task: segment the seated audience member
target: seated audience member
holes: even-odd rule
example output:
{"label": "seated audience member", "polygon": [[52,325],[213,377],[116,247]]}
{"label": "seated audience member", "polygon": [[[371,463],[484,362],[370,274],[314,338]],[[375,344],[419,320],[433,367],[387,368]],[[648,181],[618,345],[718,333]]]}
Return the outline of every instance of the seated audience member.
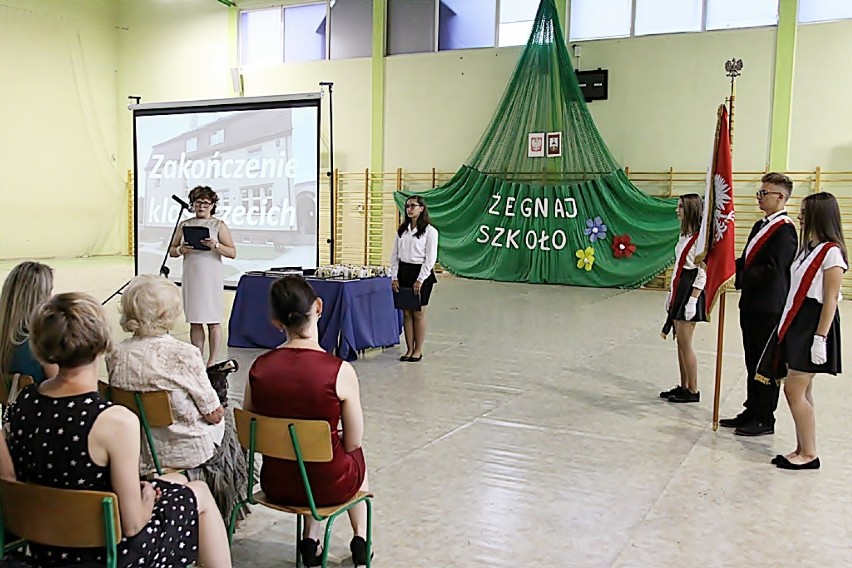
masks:
{"label": "seated audience member", "polygon": [[[119,344],[106,358],[110,384],[121,389],[136,391],[164,390],[169,392],[174,422],[168,427],[152,429],[155,446],[162,468],[186,470],[188,479],[205,481],[212,491],[223,517],[227,519],[247,484],[247,469],[245,455],[237,440],[232,412],[225,411],[207,376],[204,361],[198,348],[171,336],[169,332],[181,314],[181,296],[178,287],[167,279],[151,275],[140,275],[131,280],[121,297],[121,327],[134,335]],[[143,451],[142,475],[155,471],[149,450]],[[247,515],[247,506],[240,517]]]}
{"label": "seated audience member", "polygon": [[[270,291],[273,323],[287,332],[288,342],[258,357],[250,369],[244,400],[244,408],[264,416],[326,421],[330,424],[334,459],[327,463],[307,463],[306,469],[317,506],[335,505],[347,501],[360,490],[367,491],[368,486],[365,459],[361,448],[364,425],[357,374],[350,364],[324,351],[318,342],[317,321],[322,311],[322,302],[302,277],[285,277],[275,282]],[[308,505],[297,462],[265,457],[260,474],[261,487],[270,501],[298,505]],[[348,512],[354,533],[350,548],[356,566],[366,564],[366,541],[367,513],[365,503],[360,503]],[[305,516],[305,528],[299,546],[306,566],[321,566],[319,535],[322,526],[310,516]],[[342,435],[338,430],[338,424],[342,419]]]}
{"label": "seated audience member", "polygon": [[27,261],[15,266],[5,280],[0,297],[0,372],[7,374],[21,374],[31,376],[37,384],[48,378],[55,377],[58,370],[56,365],[41,363],[34,358],[30,345],[28,319],[39,304],[49,299],[53,288],[53,273],[49,266],[37,262]]}
{"label": "seated audience member", "polygon": [[[114,492],[118,495],[120,520],[124,537],[118,545],[118,562],[121,567],[140,566],[163,568],[197,563],[206,567],[231,567],[226,530],[209,489],[201,482],[180,483],[183,477],[162,478],[150,483],[139,481],[140,427],[138,419],[130,410],[103,400],[98,393],[98,359],[111,348],[109,324],[98,302],[86,293],[59,294],[38,307],[31,319],[30,331],[33,351],[38,359],[58,365],[58,375],[38,385],[30,385],[22,391],[9,412],[8,449],[0,443],[0,464],[11,462],[14,471],[3,470],[7,477],[55,488]],[[105,564],[105,549],[51,547],[31,543],[30,548],[37,565],[48,568],[86,563]]]}

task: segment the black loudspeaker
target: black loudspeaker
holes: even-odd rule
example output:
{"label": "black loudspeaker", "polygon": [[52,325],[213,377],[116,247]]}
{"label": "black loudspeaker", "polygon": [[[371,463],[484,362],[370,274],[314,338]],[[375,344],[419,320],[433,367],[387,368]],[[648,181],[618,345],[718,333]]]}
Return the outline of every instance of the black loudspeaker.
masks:
{"label": "black loudspeaker", "polygon": [[608,100],[608,70],[598,68],[597,70],[575,71],[580,88],[586,102],[591,102],[597,100]]}

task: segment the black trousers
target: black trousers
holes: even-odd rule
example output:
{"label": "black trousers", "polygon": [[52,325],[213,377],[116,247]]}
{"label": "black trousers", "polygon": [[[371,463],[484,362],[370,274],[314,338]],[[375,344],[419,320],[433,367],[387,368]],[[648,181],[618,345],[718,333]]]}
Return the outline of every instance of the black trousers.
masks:
{"label": "black trousers", "polygon": [[781,314],[752,313],[741,309],[740,319],[747,372],[747,398],[744,404],[747,413],[751,418],[765,422],[774,423],[774,412],[777,407],[780,389],[776,381],[761,382],[755,378],[757,369],[763,350],[780,319]]}

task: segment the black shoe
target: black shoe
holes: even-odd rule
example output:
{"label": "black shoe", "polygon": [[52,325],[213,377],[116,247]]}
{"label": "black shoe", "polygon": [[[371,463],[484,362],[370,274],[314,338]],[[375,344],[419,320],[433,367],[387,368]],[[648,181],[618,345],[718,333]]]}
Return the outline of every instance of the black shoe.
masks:
{"label": "black shoe", "polygon": [[[366,543],[365,539],[358,536],[354,536],[350,543],[350,549],[354,566],[362,566],[367,564]],[[374,558],[374,553],[371,552],[370,559]]]}
{"label": "black shoe", "polygon": [[410,361],[411,358],[408,356],[401,356],[399,359],[399,361],[406,362]]}
{"label": "black shoe", "polygon": [[774,424],[772,423],[760,421],[752,421],[736,428],[734,434],[741,436],[750,436],[750,437],[774,434]]}
{"label": "black shoe", "polygon": [[408,362],[419,362],[422,360],[423,356],[422,354],[418,357],[410,357],[408,358]]}
{"label": "black shoe", "polygon": [[789,464],[789,460],[783,455],[779,454],[770,460],[770,464],[777,465],[782,462],[788,462]]}
{"label": "black shoe", "polygon": [[314,567],[322,565],[322,558],[319,549],[320,544],[318,540],[314,540],[306,537],[299,542],[299,548],[302,560],[302,564],[307,567]]}
{"label": "black shoe", "polygon": [[742,412],[733,418],[722,419],[719,421],[719,425],[726,428],[738,428],[745,425],[750,422],[750,418],[746,412]]}
{"label": "black shoe", "polygon": [[681,393],[673,395],[668,398],[668,401],[672,403],[695,403],[700,402],[700,392],[693,393],[685,388]]}
{"label": "black shoe", "polygon": [[818,457],[809,462],[802,464],[796,464],[789,461],[785,459],[784,461],[779,461],[775,466],[780,469],[791,470],[812,470],[819,469],[821,465]]}
{"label": "black shoe", "polygon": [[674,396],[679,394],[685,390],[682,386],[677,386],[672,389],[668,391],[663,391],[659,393],[660,398],[667,400],[670,396]]}

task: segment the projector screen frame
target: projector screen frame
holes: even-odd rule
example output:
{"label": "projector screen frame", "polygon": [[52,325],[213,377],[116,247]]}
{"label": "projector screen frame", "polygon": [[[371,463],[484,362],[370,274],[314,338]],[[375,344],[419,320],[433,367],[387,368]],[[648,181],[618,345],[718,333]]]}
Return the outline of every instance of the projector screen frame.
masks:
{"label": "projector screen frame", "polygon": [[[133,235],[134,275],[139,275],[139,174],[137,124],[137,117],[212,112],[224,112],[254,110],[264,110],[284,108],[316,108],[316,129],[317,134],[316,155],[316,188],[315,265],[319,268],[320,260],[320,213],[323,202],[321,195],[321,151],[322,105],[323,91],[307,93],[253,97],[249,97],[169,102],[129,104],[128,109],[132,111],[133,161]],[[226,289],[236,289],[235,285],[225,284]],[[333,195],[329,195],[329,203],[333,205]],[[183,282],[170,279],[180,286]],[[179,213],[179,219],[183,214],[183,208]]]}

